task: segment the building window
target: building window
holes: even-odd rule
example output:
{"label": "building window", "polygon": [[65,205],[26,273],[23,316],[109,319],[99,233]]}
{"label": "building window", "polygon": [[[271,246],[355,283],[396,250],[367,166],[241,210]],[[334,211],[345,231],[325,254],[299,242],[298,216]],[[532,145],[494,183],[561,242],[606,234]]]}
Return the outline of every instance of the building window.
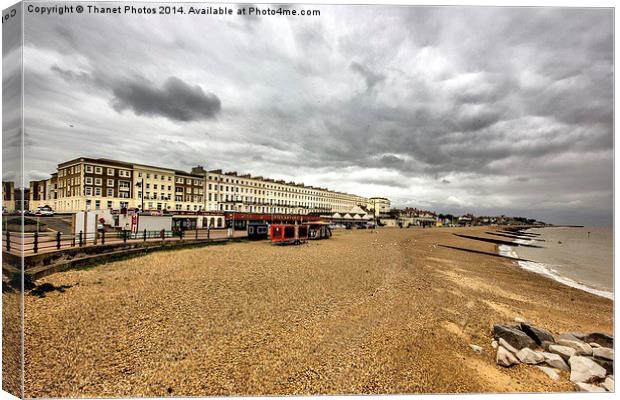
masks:
{"label": "building window", "polygon": [[[130,188],[130,182],[128,181],[119,181],[118,184],[119,190],[128,191]],[[148,184],[147,187],[148,189]]]}
{"label": "building window", "polygon": [[89,165],[86,165],[85,168],[85,172],[88,173],[92,173],[93,171],[93,166]]}
{"label": "building window", "polygon": [[88,196],[92,195],[92,187],[85,187],[85,195]]}
{"label": "building window", "polygon": [[138,178],[139,176],[141,179],[142,175],[142,172],[139,172],[138,174]]}
{"label": "building window", "polygon": [[114,197],[114,189],[112,188],[108,188],[107,191],[107,196],[110,197]]}
{"label": "building window", "polygon": [[93,178],[91,177],[85,177],[85,184],[90,185],[92,185],[93,181]]}
{"label": "building window", "polygon": [[129,193],[127,192],[119,192],[118,195],[119,198],[129,198]]}
{"label": "building window", "polygon": [[103,172],[103,171],[102,167],[95,167],[95,174],[102,174]]}
{"label": "building window", "polygon": [[124,177],[130,177],[131,175],[130,171],[126,170],[119,170],[119,176]]}
{"label": "building window", "polygon": [[95,178],[95,185],[100,186],[102,185],[102,178]]}
{"label": "building window", "polygon": [[108,209],[112,209],[113,207],[113,202],[111,201],[107,201],[107,207]]}
{"label": "building window", "polygon": [[107,168],[107,175],[112,176],[114,176],[114,169],[112,168]]}
{"label": "building window", "polygon": [[114,187],[114,180],[112,179],[107,179],[107,186],[110,187]]}
{"label": "building window", "polygon": [[184,178],[179,177],[176,179],[176,183],[178,183],[183,184],[184,182]]}
{"label": "building window", "polygon": [[95,209],[98,209],[96,210],[100,209],[101,205],[101,201],[99,200],[95,200]]}
{"label": "building window", "polygon": [[154,184],[153,187],[153,189],[158,189],[158,185],[156,184]]}
{"label": "building window", "polygon": [[102,192],[102,188],[100,187],[95,187],[95,192],[94,190],[95,196],[101,196]]}

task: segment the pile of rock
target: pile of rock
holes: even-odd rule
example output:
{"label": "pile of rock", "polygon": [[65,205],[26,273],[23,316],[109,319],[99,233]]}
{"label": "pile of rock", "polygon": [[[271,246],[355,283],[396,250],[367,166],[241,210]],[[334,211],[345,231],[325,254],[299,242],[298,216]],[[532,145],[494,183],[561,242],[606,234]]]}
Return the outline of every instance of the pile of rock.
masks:
{"label": "pile of rock", "polygon": [[575,383],[580,391],[595,392],[614,391],[613,364],[614,357],[613,342],[613,336],[598,332],[586,334],[570,332],[560,334],[558,340],[549,332],[522,321],[515,325],[494,325],[493,330],[493,339],[492,346],[497,349],[496,360],[497,364],[504,367],[510,367],[520,363],[534,365],[554,380],[560,379],[559,371],[570,371],[570,380]]}

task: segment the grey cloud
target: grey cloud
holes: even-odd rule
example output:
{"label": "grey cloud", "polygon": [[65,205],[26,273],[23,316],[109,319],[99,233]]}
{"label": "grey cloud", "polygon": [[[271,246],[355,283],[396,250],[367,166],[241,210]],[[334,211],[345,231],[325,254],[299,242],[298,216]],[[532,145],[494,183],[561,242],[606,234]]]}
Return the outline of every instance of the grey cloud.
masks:
{"label": "grey cloud", "polygon": [[355,72],[361,75],[365,80],[366,86],[368,91],[372,91],[375,87],[378,84],[385,80],[385,75],[376,73],[371,70],[367,67],[357,62],[352,62],[350,65],[350,69]]}
{"label": "grey cloud", "polygon": [[[61,22],[66,29],[58,31],[59,19],[34,16],[25,33],[31,47],[53,55],[61,47],[67,59],[54,61],[46,73],[37,68],[29,69],[27,115],[34,171],[50,170],[61,153],[63,160],[97,144],[97,152],[111,158],[160,160],[162,165],[184,167],[184,160],[201,161],[205,165],[242,170],[266,176],[288,173],[292,180],[310,181],[371,196],[380,184],[383,194],[394,199],[394,204],[428,204],[443,211],[519,213],[540,217],[602,220],[611,215],[613,135],[613,13],[608,9],[453,7],[317,6],[323,13],[320,19],[257,18],[253,20],[212,17],[208,26],[186,18],[151,19],[148,25],[120,16],[112,26],[90,15]],[[157,118],[135,118],[134,114],[197,122],[175,130]],[[146,157],[136,143],[156,139],[163,144]],[[54,135],[56,153],[36,146],[48,135]],[[375,177],[387,175],[400,177],[396,183],[379,177],[380,182],[359,181],[359,175]],[[184,79],[173,90],[165,85],[171,75]],[[111,140],[104,145],[87,135],[94,131]],[[90,110],[90,105],[111,103],[123,114],[109,108]],[[562,210],[550,209],[544,197],[556,198]],[[57,120],[76,122],[70,132]],[[62,91],[54,78],[61,76],[66,84]],[[136,79],[131,73],[148,77],[150,81]],[[168,136],[178,137],[178,141],[162,142]]]}
{"label": "grey cloud", "polygon": [[402,188],[408,188],[408,183],[402,179],[392,178],[379,178],[370,177],[359,181],[360,183],[376,185],[389,187]]}
{"label": "grey cloud", "polygon": [[403,159],[393,155],[383,155],[380,160],[380,164],[387,166],[394,166],[403,164],[405,162]]}
{"label": "grey cloud", "polygon": [[199,86],[192,86],[176,77],[169,77],[159,89],[152,83],[142,79],[131,82],[120,82],[112,89],[114,97],[112,101],[113,108],[120,112],[130,108],[136,115],[162,116],[172,120],[187,122],[215,118],[221,109],[221,101],[214,93],[206,92]]}

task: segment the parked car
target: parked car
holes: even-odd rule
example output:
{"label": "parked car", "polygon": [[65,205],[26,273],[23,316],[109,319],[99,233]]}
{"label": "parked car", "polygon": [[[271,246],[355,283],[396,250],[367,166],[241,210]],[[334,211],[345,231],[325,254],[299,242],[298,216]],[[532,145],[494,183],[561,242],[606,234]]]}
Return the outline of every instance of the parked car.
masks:
{"label": "parked car", "polygon": [[36,216],[52,216],[55,214],[54,213],[51,207],[46,205],[47,206],[38,207],[35,213]]}

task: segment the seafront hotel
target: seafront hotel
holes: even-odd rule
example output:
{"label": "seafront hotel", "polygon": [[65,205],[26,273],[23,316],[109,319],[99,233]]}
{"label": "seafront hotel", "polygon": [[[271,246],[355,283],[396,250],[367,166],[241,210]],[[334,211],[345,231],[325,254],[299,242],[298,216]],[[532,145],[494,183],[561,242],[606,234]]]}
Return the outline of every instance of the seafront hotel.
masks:
{"label": "seafront hotel", "polygon": [[304,215],[313,213],[346,212],[357,206],[370,210],[390,208],[389,200],[384,198],[370,198],[292,182],[224,171],[220,169],[207,171],[201,166],[194,167],[190,172],[161,167],[100,158],[96,159],[83,157],[59,163],[57,169],[48,179],[29,182],[29,209],[33,210],[42,206],[50,206],[54,211],[70,213],[85,210],[130,208],[148,211],[189,212],[210,211],[225,211],[293,214]]}

